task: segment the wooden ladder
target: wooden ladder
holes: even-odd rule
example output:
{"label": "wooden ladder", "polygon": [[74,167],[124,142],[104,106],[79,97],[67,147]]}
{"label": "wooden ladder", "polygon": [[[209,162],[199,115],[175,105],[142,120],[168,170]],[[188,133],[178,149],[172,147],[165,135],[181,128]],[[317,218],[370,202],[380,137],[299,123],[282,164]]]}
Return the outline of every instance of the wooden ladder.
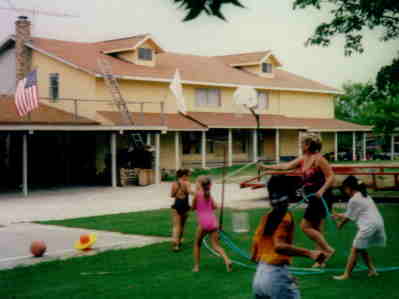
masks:
{"label": "wooden ladder", "polygon": [[[124,99],[120,90],[119,85],[115,77],[112,72],[112,68],[110,62],[105,58],[99,58],[97,62],[99,67],[101,71],[105,82],[111,94],[114,103],[121,114],[125,125],[134,125],[133,119],[128,109],[127,103]],[[140,133],[132,133],[130,139],[134,146],[135,147],[144,147],[144,142]]]}

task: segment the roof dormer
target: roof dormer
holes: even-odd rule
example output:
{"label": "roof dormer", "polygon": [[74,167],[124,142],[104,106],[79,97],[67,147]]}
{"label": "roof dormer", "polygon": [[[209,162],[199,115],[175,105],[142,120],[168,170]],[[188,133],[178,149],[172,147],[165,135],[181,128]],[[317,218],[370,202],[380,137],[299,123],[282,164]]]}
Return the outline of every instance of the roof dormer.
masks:
{"label": "roof dormer", "polygon": [[276,56],[270,51],[265,51],[261,52],[255,52],[221,56],[216,57],[221,59],[224,63],[232,67],[261,76],[270,78],[274,78],[274,69],[282,66],[282,64]]}
{"label": "roof dormer", "polygon": [[164,52],[164,51],[155,40],[154,38],[149,35],[140,35],[133,37],[122,39],[101,42],[101,48],[103,53],[106,54],[111,55],[118,58],[138,65],[151,66],[155,66],[157,54]]}

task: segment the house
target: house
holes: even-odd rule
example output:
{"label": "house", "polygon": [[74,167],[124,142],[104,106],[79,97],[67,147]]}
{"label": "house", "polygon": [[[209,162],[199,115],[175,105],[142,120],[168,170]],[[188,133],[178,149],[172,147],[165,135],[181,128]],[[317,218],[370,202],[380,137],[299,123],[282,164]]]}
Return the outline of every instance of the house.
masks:
{"label": "house", "polygon": [[[281,60],[270,50],[259,52],[220,56],[202,56],[176,53],[164,49],[156,39],[148,34],[97,42],[76,42],[34,37],[30,35],[30,21],[25,17],[20,17],[16,22],[16,32],[0,44],[0,93],[8,94],[15,89],[16,81],[24,77],[30,69],[37,69],[41,108],[28,118],[18,118],[14,111],[6,114],[0,109],[0,130],[17,139],[22,134],[21,148],[29,152],[29,156],[40,156],[40,150],[30,153],[30,148],[25,142],[43,139],[50,135],[58,140],[59,150],[71,158],[57,157],[57,165],[66,164],[58,171],[78,173],[83,164],[78,161],[74,171],[67,169],[70,160],[80,160],[68,150],[76,145],[75,153],[84,148],[86,160],[91,160],[88,167],[99,173],[105,168],[103,155],[112,153],[112,181],[115,186],[116,151],[126,146],[126,137],[132,132],[138,132],[157,148],[157,177],[159,177],[159,168],[174,169],[182,167],[209,167],[222,162],[226,148],[228,164],[244,163],[258,159],[277,161],[295,156],[300,152],[299,137],[302,132],[321,132],[325,152],[337,152],[337,133],[342,132],[355,133],[371,131],[368,127],[334,119],[334,99],[341,91],[312,80],[307,79],[284,70]],[[122,116],[113,102],[98,63],[101,58],[109,62],[135,123],[131,126],[125,126]],[[256,88],[262,108],[257,111],[260,115],[260,126],[259,131],[252,114],[233,104],[233,92],[242,84]],[[177,104],[168,87],[177,68],[180,72],[188,113],[184,116],[178,112]],[[0,107],[6,105],[10,109],[10,100],[0,100]]]}

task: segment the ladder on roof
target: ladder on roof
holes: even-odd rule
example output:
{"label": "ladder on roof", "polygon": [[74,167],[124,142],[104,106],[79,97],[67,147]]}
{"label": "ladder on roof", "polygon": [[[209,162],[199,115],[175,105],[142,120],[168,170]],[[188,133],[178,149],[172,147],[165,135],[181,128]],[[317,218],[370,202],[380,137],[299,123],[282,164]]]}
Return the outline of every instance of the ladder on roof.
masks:
{"label": "ladder on roof", "polygon": [[[121,114],[125,125],[134,125],[133,119],[128,109],[127,104],[123,97],[119,87],[119,85],[115,77],[112,72],[112,68],[110,63],[107,59],[103,58],[99,58],[97,62],[99,67],[101,71],[105,82],[111,94],[114,103]],[[140,133],[132,133],[130,136],[130,140],[135,148],[141,148],[145,146],[144,142]]]}

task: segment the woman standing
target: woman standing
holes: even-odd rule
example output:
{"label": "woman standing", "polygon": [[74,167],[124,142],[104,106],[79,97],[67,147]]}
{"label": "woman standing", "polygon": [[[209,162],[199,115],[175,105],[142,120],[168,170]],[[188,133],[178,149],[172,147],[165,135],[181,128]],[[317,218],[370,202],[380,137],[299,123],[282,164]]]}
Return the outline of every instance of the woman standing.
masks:
{"label": "woman standing", "polygon": [[179,169],[176,174],[177,181],[172,184],[171,191],[171,197],[174,198],[174,204],[171,206],[172,210],[172,220],[173,226],[172,230],[173,248],[174,251],[178,251],[181,249],[182,237],[184,232],[184,228],[186,221],[188,217],[188,213],[190,209],[189,200],[189,196],[190,194],[194,195],[194,193],[191,189],[191,185],[189,181],[190,171],[187,169]]}
{"label": "woman standing", "polygon": [[[311,133],[302,137],[301,143],[303,155],[290,162],[276,165],[258,165],[262,169],[285,170],[297,169],[301,171],[303,182],[303,190],[309,201],[303,218],[301,222],[301,229],[308,237],[316,243],[316,248],[325,252],[327,256],[327,261],[336,251],[329,245],[324,236],[323,230],[324,220],[327,214],[326,209],[322,201],[322,197],[325,200],[329,208],[331,203],[331,193],[330,188],[334,181],[334,174],[331,167],[325,158],[320,153],[322,146],[320,137],[316,134]],[[321,264],[316,262],[313,267],[324,267],[325,263]]]}

